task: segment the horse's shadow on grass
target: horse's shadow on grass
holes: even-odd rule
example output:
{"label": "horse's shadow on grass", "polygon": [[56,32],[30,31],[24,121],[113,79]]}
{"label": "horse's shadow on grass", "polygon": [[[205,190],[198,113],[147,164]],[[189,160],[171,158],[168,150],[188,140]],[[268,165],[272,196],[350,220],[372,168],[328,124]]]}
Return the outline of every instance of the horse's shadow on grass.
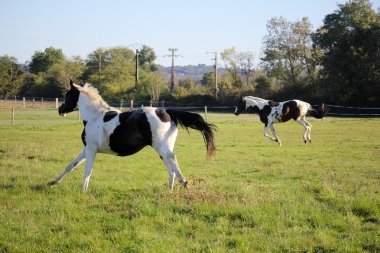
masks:
{"label": "horse's shadow on grass", "polygon": [[[43,192],[47,189],[47,185],[45,184],[38,184],[30,186],[29,185],[29,189],[35,192]],[[16,188],[20,188],[20,186],[16,184],[2,184],[4,185],[0,185],[0,189],[3,190],[15,190]]]}
{"label": "horse's shadow on grass", "polygon": [[35,185],[29,186],[30,190],[34,191],[35,192],[44,192],[48,187],[48,185],[46,184],[37,184]]}
{"label": "horse's shadow on grass", "polygon": [[10,190],[15,188],[15,185],[13,184],[3,184],[5,185],[1,185],[0,188],[3,190]]}

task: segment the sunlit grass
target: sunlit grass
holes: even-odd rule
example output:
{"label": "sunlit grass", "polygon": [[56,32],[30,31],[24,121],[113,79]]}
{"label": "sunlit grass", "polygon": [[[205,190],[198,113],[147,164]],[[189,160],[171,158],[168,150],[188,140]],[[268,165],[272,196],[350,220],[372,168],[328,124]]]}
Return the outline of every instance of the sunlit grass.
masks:
{"label": "sunlit grass", "polygon": [[58,124],[29,119],[29,124],[0,125],[0,252],[238,252],[380,252],[380,166],[379,119],[347,119],[327,118],[323,121],[308,119],[313,125],[312,136],[313,144],[303,144],[303,128],[295,122],[274,125],[283,143],[282,148],[262,135],[263,126],[254,115],[244,114],[238,117],[231,114],[208,114],[208,121],[217,125],[219,129],[216,135],[217,157],[207,161],[206,152],[201,135],[197,132],[180,130],[175,149],[182,172],[189,181],[191,188],[189,192],[176,183],[173,193],[167,190],[168,173],[157,153],[148,147],[135,155],[125,158],[99,154],[96,160],[88,191],[82,193],[83,165],[71,173],[59,184],[49,188],[46,183],[58,176],[69,162],[73,160],[82,148],[80,137],[83,127],[74,114]]}

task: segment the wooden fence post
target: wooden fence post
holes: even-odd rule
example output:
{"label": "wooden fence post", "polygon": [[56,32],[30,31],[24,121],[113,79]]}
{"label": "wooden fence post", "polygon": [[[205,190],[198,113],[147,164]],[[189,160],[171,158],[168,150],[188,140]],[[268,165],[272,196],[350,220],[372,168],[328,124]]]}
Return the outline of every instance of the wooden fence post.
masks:
{"label": "wooden fence post", "polygon": [[206,122],[208,122],[207,108],[207,106],[205,106],[205,114]]}
{"label": "wooden fence post", "polygon": [[131,109],[133,109],[133,100],[131,100]]}
{"label": "wooden fence post", "polygon": [[23,97],[23,108],[25,108],[25,97]]}
{"label": "wooden fence post", "polygon": [[56,109],[58,109],[58,98],[56,98]]}
{"label": "wooden fence post", "polygon": [[12,121],[11,123],[13,126],[14,122],[14,107],[12,107]]}
{"label": "wooden fence post", "polygon": [[[324,108],[325,107],[324,104],[323,102],[321,107]],[[324,121],[324,117],[322,117],[322,121]]]}

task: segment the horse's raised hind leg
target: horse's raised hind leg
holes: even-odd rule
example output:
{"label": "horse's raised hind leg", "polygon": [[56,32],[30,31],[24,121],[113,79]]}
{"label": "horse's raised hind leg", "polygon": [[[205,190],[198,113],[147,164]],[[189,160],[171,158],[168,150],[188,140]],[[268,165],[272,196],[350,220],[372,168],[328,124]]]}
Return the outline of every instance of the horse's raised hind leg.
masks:
{"label": "horse's raised hind leg", "polygon": [[312,140],[311,142],[311,131],[312,125],[303,118],[299,120],[296,120],[297,122],[303,126],[304,126],[305,130],[304,129],[303,139],[305,144],[306,144],[308,140],[311,144]]}
{"label": "horse's raised hind leg", "polygon": [[311,136],[312,124],[308,123],[309,124],[308,129],[308,133],[307,137],[310,143],[312,143]]}
{"label": "horse's raised hind leg", "polygon": [[[278,138],[274,138],[270,136],[267,134],[268,130],[272,123],[268,123],[265,127],[263,132],[264,136],[271,140],[272,141],[278,142],[281,147],[281,142]],[[273,133],[273,132],[271,129],[272,133]]]}
{"label": "horse's raised hind leg", "polygon": [[170,149],[166,147],[162,147],[161,149],[157,151],[162,159],[164,163],[167,168],[169,175],[169,184],[168,186],[171,191],[173,189],[175,177],[177,177],[177,178],[182,185],[186,188],[187,188],[187,183],[188,183],[185,178],[182,174],[179,167],[176,156]]}
{"label": "horse's raised hind leg", "polygon": [[273,123],[272,123],[269,125],[272,133],[274,135],[276,139],[275,139],[278,143],[280,147],[282,143],[277,134],[274,128]]}
{"label": "horse's raised hind leg", "polygon": [[85,153],[85,149],[82,150],[82,151],[75,160],[74,160],[67,166],[62,174],[54,180],[49,182],[48,185],[52,186],[58,183],[62,180],[65,175],[73,170],[83,162],[86,160]]}
{"label": "horse's raised hind leg", "polygon": [[169,189],[172,190],[174,185],[174,181],[175,177],[177,178],[182,185],[186,188],[188,183],[185,178],[182,174],[179,167],[176,156],[174,153],[169,150],[167,150],[166,154],[160,154],[168,170],[169,174]]}
{"label": "horse's raised hind leg", "polygon": [[167,134],[166,145],[161,146],[160,150],[157,150],[161,157],[168,170],[169,176],[169,189],[173,189],[175,177],[177,177],[180,183],[186,188],[187,188],[188,183],[185,179],[185,178],[182,174],[179,167],[176,156],[173,152],[176,138],[178,134],[178,129],[176,125],[173,121]]}

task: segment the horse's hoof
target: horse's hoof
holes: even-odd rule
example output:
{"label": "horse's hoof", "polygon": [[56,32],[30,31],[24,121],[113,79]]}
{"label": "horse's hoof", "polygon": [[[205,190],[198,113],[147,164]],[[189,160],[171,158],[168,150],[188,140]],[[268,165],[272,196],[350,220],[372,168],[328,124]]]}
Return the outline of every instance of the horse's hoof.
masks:
{"label": "horse's hoof", "polygon": [[47,183],[49,186],[52,186],[58,183],[55,181],[51,181]]}
{"label": "horse's hoof", "polygon": [[190,191],[190,183],[189,185],[188,181],[186,181],[183,183],[183,187],[189,191]]}

